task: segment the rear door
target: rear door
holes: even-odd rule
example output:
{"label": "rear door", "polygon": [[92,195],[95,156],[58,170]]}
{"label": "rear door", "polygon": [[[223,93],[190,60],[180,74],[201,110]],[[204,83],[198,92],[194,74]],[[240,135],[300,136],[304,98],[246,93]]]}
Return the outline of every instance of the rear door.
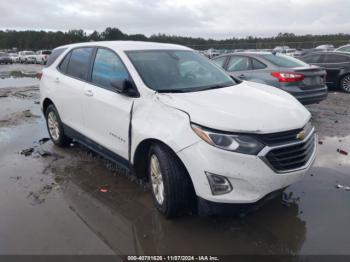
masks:
{"label": "rear door", "polygon": [[62,74],[57,74],[53,80],[56,87],[54,94],[54,101],[60,115],[62,122],[77,131],[81,133],[84,131],[83,115],[82,110],[82,98],[84,90],[84,86],[86,85],[87,76],[92,55],[93,47],[82,47],[80,48],[75,48],[67,54],[60,64],[58,69]]}
{"label": "rear door", "polygon": [[251,57],[250,59],[251,63],[251,68],[252,70],[250,71],[249,80],[255,82],[267,84],[272,85],[274,84],[275,79],[271,77],[271,71],[265,63],[255,58]]}
{"label": "rear door", "polygon": [[327,71],[327,83],[330,84],[337,84],[339,79],[339,76],[342,75],[342,71],[345,69],[345,65],[350,61],[349,57],[340,54],[334,53],[326,53],[322,62],[322,67],[324,67]]}
{"label": "rear door", "polygon": [[226,71],[230,73],[233,77],[239,78],[241,80],[249,80],[251,76],[250,72],[251,68],[250,58],[245,56],[236,55],[232,55],[229,59],[226,66]]}
{"label": "rear door", "polygon": [[104,48],[98,48],[95,53],[95,58],[91,68],[91,74],[89,78],[89,83],[85,85],[83,99],[83,110],[85,125],[85,135],[96,143],[128,160],[130,114],[134,98],[117,93],[111,85],[111,80],[131,80],[130,76],[120,57],[112,50]]}

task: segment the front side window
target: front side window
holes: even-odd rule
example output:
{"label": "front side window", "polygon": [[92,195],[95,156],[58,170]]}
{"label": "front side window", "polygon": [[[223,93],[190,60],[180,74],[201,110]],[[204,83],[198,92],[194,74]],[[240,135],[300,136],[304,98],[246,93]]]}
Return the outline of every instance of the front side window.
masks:
{"label": "front side window", "polygon": [[80,48],[74,49],[71,53],[70,59],[69,63],[67,67],[67,74],[73,77],[81,79],[86,79],[89,66],[90,57],[92,53],[93,48],[88,47],[90,48]]}
{"label": "front side window", "polygon": [[230,60],[227,67],[227,71],[230,72],[239,71],[243,71],[250,70],[250,66],[249,59],[248,57],[240,56],[232,56],[230,59]]}
{"label": "front side window", "polygon": [[210,89],[227,87],[236,84],[226,73],[221,70],[206,58],[192,51],[182,50],[150,50],[148,51],[130,51],[126,53],[146,85],[150,88],[159,92],[188,92],[201,91]]}
{"label": "front side window", "polygon": [[259,56],[265,59],[271,63],[279,67],[285,67],[289,68],[296,67],[303,67],[308,66],[307,64],[295,58],[289,56],[277,54],[262,54]]}
{"label": "front side window", "polygon": [[91,82],[107,89],[112,88],[111,83],[112,80],[120,80],[129,79],[129,75],[125,67],[119,57],[113,52],[106,49],[98,49],[94,63],[91,78]]}

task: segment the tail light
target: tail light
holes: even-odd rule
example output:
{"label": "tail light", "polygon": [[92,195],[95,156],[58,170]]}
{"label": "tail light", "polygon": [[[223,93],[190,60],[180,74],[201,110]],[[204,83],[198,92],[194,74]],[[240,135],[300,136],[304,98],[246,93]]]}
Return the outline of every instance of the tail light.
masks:
{"label": "tail light", "polygon": [[41,79],[43,75],[43,74],[44,73],[40,72],[36,74],[36,78],[40,80],[41,80]]}
{"label": "tail light", "polygon": [[289,72],[272,72],[271,75],[279,80],[279,82],[290,83],[299,82],[304,81],[302,80],[306,77],[302,74]]}

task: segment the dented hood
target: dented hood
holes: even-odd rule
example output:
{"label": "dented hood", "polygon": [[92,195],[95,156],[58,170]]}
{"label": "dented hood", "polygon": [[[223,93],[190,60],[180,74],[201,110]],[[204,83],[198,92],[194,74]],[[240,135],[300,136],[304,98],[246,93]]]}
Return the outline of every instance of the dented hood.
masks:
{"label": "dented hood", "polygon": [[309,112],[302,104],[289,94],[276,88],[261,84],[246,81],[231,87],[222,88],[205,91],[186,93],[175,93],[159,94],[160,101],[174,108],[184,111],[188,113],[192,122],[213,129],[224,131],[254,133],[268,133],[277,132],[295,129],[303,127],[309,120],[311,116]]}

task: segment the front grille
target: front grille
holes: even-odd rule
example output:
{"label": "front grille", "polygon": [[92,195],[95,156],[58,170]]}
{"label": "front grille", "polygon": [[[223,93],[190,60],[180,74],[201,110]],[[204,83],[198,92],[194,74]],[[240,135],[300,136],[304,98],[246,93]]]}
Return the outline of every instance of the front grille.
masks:
{"label": "front grille", "polygon": [[304,142],[297,144],[279,148],[273,149],[266,155],[266,159],[269,163],[276,171],[280,172],[292,170],[296,169],[301,168],[306,165],[312,156],[315,146],[315,135],[313,134]]}
{"label": "front grille", "polygon": [[301,129],[297,129],[283,132],[269,134],[265,134],[259,135],[260,140],[261,140],[267,145],[271,145],[284,144],[298,141],[297,136],[297,134],[303,130],[302,127]]}
{"label": "front grille", "polygon": [[309,122],[303,127],[305,128],[296,129],[288,131],[281,132],[268,134],[262,134],[258,135],[258,138],[266,145],[273,146],[295,142],[300,142],[299,137],[298,139],[298,134],[303,131],[306,138],[308,136],[313,129],[311,122]]}

